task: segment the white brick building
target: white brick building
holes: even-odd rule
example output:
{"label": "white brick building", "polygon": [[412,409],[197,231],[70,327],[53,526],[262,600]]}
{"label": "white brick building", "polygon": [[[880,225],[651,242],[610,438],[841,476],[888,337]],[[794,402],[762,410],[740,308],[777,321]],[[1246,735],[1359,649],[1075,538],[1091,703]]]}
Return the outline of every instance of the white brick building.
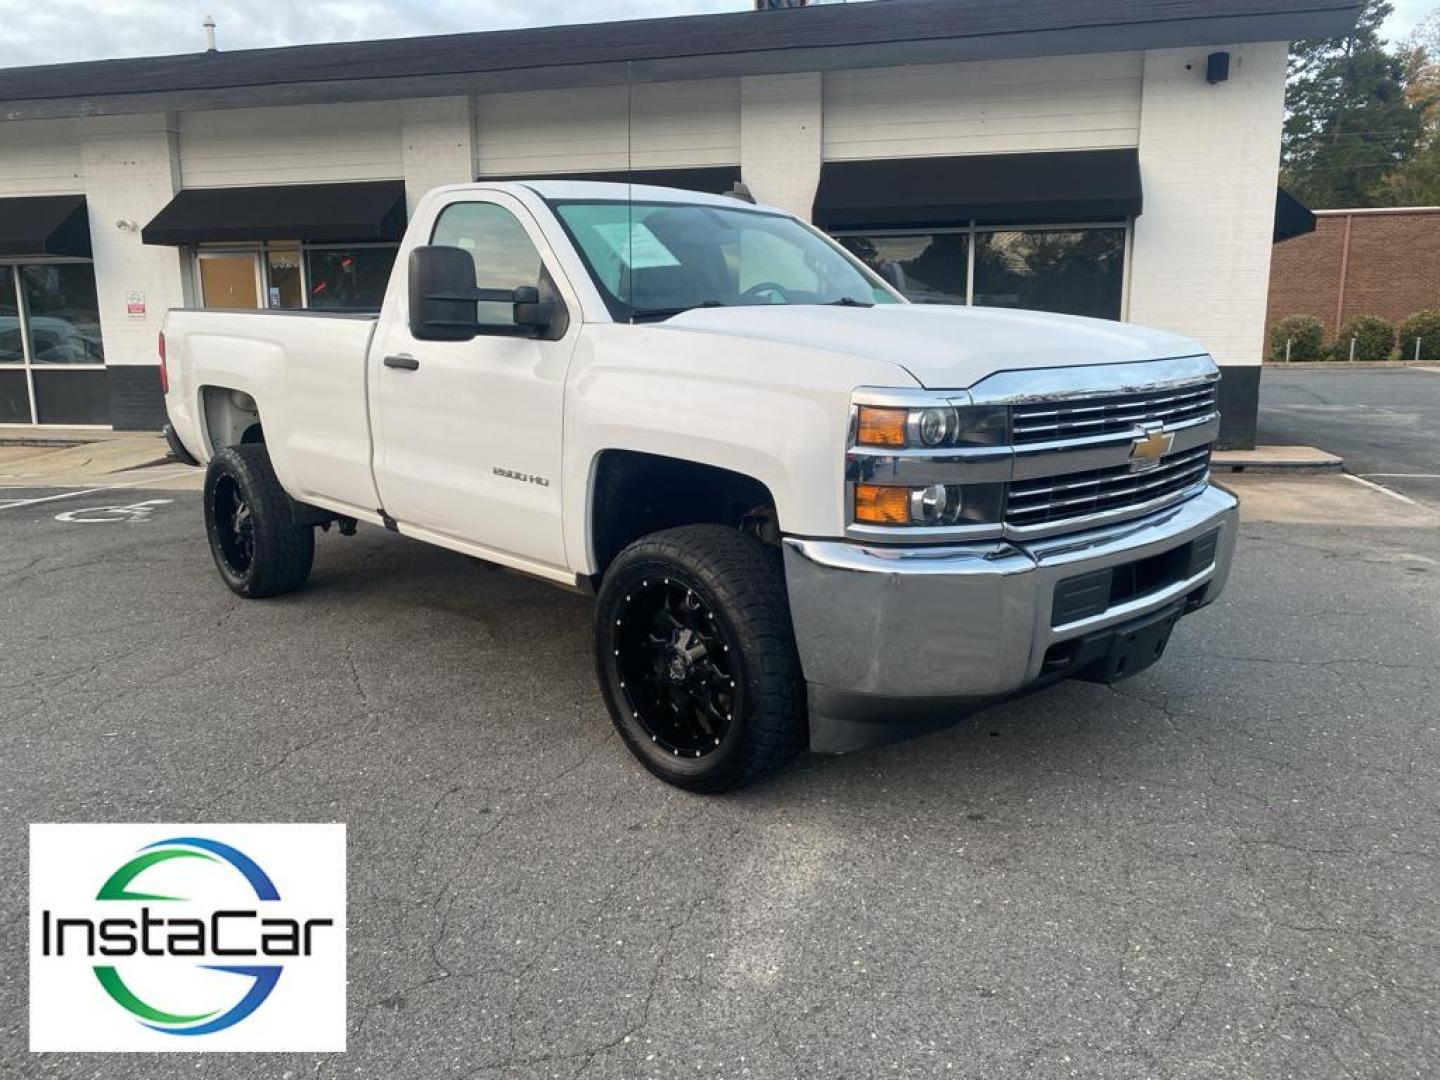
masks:
{"label": "white brick building", "polygon": [[1263,333],[1288,40],[1342,31],[1355,16],[1355,0],[877,0],[807,9],[0,70],[0,423],[95,423],[144,428],[161,422],[155,333],[168,306],[363,306],[377,302],[407,205],[436,184],[494,177],[605,175],[724,191],[741,179],[756,197],[817,221],[924,301],[1028,306],[1144,322],[1198,337],[1224,366],[1228,441],[1252,439]]}

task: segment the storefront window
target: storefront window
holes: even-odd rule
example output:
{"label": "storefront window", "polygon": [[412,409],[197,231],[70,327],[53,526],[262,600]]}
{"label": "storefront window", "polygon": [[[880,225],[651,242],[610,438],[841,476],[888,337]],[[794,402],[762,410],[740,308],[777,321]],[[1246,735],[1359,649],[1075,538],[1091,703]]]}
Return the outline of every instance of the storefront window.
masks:
{"label": "storefront window", "polygon": [[396,247],[383,247],[340,249],[312,248],[305,251],[308,282],[308,306],[313,309],[374,311],[381,307],[396,254]]}
{"label": "storefront window", "polygon": [[965,304],[968,294],[975,305],[1019,308],[1119,320],[1123,313],[1126,228],[1118,225],[1062,229],[1030,228],[998,229],[979,227],[944,232],[841,236],[841,243],[898,287],[912,302]]}
{"label": "storefront window", "polygon": [[842,244],[863,261],[897,287],[913,303],[966,304],[968,234],[963,232],[931,234],[840,237]]}
{"label": "storefront window", "polygon": [[272,309],[297,310],[303,307],[303,288],[299,249],[270,249],[266,256],[267,282],[267,295],[266,306]]}
{"label": "storefront window", "polygon": [[93,267],[88,264],[44,264],[19,267],[19,275],[26,306],[32,364],[103,364],[104,358]]}
{"label": "storefront window", "polygon": [[17,369],[0,369],[0,423],[14,423],[27,424],[31,422],[31,410],[28,383],[29,371]]}
{"label": "storefront window", "polygon": [[98,424],[107,421],[109,409],[108,381],[98,315],[93,267],[87,263],[36,263],[24,265],[0,265],[0,423]]}
{"label": "storefront window", "polygon": [[0,364],[17,364],[23,362],[23,346],[16,292],[14,282],[14,268],[9,266],[0,266]]}
{"label": "storefront window", "polygon": [[1125,229],[1104,229],[979,232],[976,236],[974,299],[975,305],[1019,308],[1117,320],[1121,317],[1125,238]]}

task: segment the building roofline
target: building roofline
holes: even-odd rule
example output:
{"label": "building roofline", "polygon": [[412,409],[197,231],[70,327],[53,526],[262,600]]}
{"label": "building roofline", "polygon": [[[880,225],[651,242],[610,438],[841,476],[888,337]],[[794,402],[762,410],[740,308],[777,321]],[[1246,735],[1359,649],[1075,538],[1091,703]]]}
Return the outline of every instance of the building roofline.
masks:
{"label": "building roofline", "polygon": [[1009,0],[870,0],[864,3],[601,23],[0,69],[0,118],[9,119],[383,99],[703,78],[958,60],[999,59],[1287,40],[1341,33],[1353,25],[1359,0],[1038,0],[1022,5]]}
{"label": "building roofline", "polygon": [[1340,216],[1361,216],[1395,214],[1423,214],[1440,213],[1440,206],[1411,206],[1409,207],[1380,207],[1320,209],[1311,211],[1317,217]]}

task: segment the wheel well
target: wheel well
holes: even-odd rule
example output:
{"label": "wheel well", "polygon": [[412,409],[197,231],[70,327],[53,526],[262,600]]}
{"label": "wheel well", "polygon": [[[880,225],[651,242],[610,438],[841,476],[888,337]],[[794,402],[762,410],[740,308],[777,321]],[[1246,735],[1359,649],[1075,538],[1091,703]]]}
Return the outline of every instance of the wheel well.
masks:
{"label": "wheel well", "polygon": [[221,387],[204,387],[202,393],[206,432],[212,453],[225,447],[241,444],[264,443],[264,435],[256,402],[249,394],[237,390]]}
{"label": "wheel well", "polygon": [[592,534],[597,573],[602,574],[620,551],[638,538],[657,531],[689,524],[714,523],[749,529],[767,540],[779,541],[774,499],[766,486],[752,477],[729,470],[680,459],[631,451],[611,450],[602,453],[597,464],[592,499]]}

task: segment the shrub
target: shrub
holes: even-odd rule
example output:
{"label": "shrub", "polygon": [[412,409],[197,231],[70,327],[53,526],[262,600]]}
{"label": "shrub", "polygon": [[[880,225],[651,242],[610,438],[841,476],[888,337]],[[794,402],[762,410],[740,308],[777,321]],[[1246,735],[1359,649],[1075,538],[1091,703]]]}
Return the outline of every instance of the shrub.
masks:
{"label": "shrub", "polygon": [[[1399,334],[1399,354],[1401,360],[1440,360],[1440,310],[1425,310],[1411,315],[1402,322]],[[1418,358],[1416,352],[1416,339],[1420,342]]]}
{"label": "shrub", "polygon": [[[1269,360],[1311,361],[1324,359],[1323,325],[1319,319],[1306,315],[1292,315],[1280,320],[1271,328],[1269,336]],[[1289,354],[1287,358],[1287,341],[1289,345]]]}
{"label": "shrub", "polygon": [[1354,359],[1358,361],[1383,361],[1389,359],[1395,344],[1395,330],[1392,324],[1380,317],[1371,315],[1356,315],[1345,321],[1332,348],[1333,360],[1342,361],[1350,359],[1352,338],[1354,342]]}

